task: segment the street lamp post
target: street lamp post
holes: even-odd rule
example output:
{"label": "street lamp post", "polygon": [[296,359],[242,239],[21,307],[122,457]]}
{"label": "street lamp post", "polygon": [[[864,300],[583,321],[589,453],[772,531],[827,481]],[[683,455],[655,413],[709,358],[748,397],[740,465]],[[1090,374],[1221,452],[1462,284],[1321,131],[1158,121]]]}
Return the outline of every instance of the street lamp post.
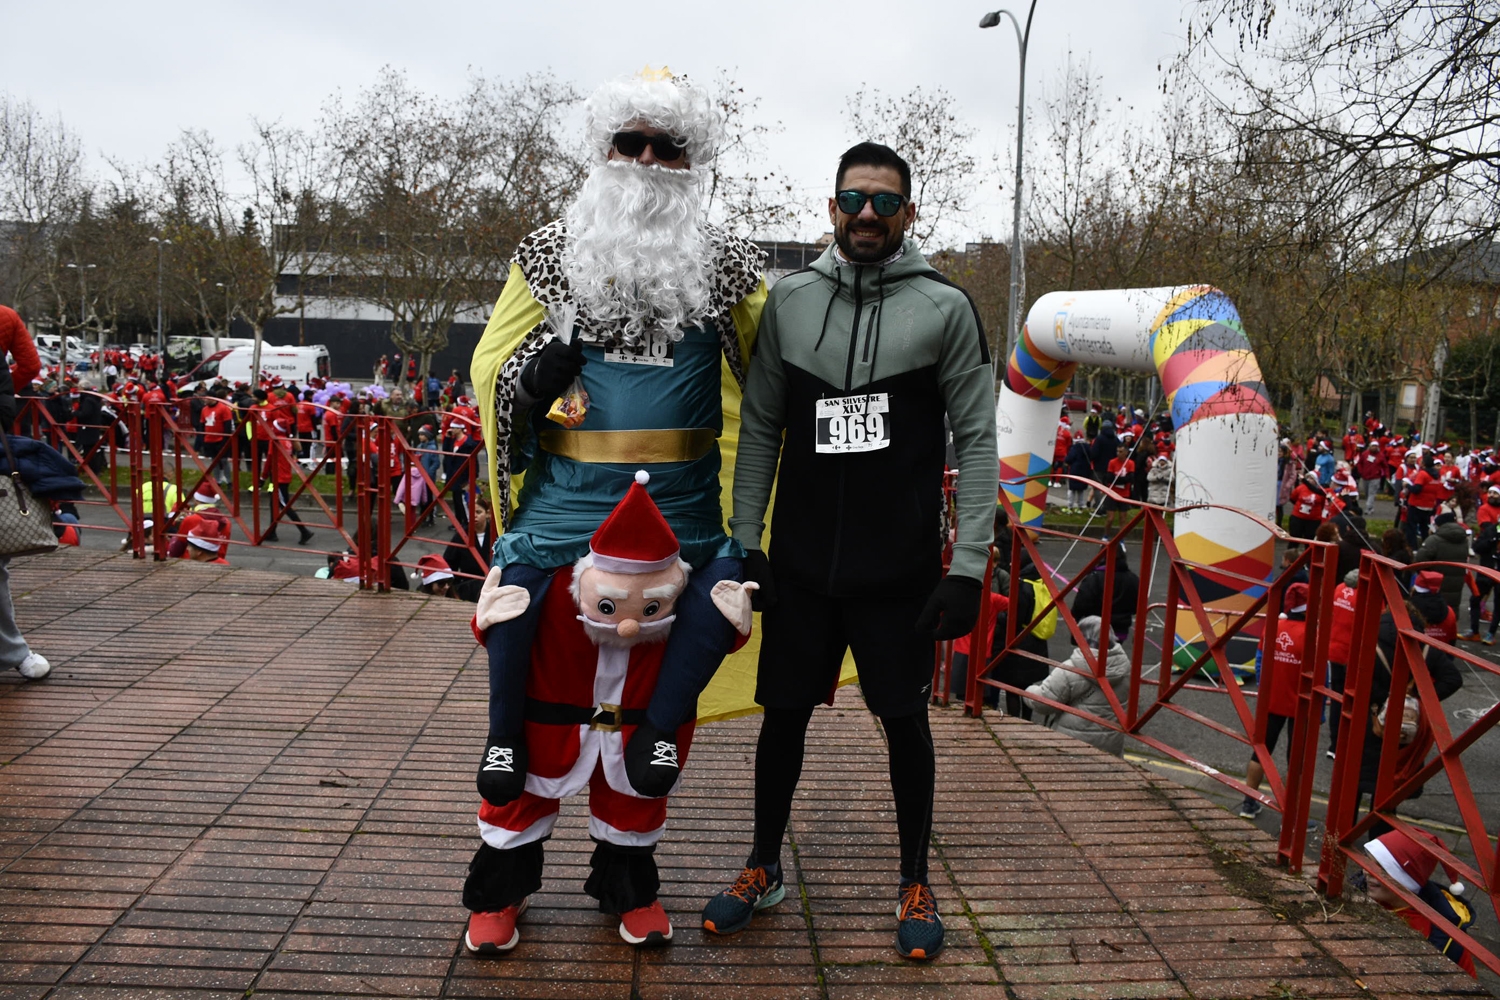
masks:
{"label": "street lamp post", "polygon": [[[228,336],[231,319],[230,292],[228,284],[223,282],[216,282],[216,287],[223,289],[225,298],[226,308],[226,314],[224,331],[224,335]],[[220,334],[216,331],[214,335],[214,352],[216,353],[221,349],[220,344]]]}
{"label": "street lamp post", "polygon": [[983,29],[998,26],[1002,15],[1010,19],[1015,30],[1019,51],[1019,73],[1017,138],[1013,203],[1013,225],[1010,264],[1011,269],[1008,308],[1008,325],[1005,355],[994,359],[997,384],[1000,372],[1006,364],[1019,338],[1021,326],[1020,312],[1024,279],[1023,251],[1021,237],[1023,182],[1023,149],[1025,113],[1025,70],[1029,36],[1036,0],[1031,0],[1024,29],[1013,12],[1003,9],[985,14],[978,25]]}
{"label": "street lamp post", "polygon": [[172,243],[171,239],[152,237],[148,239],[157,245],[158,257],[157,319],[156,324],[156,346],[158,359],[164,357],[165,352],[164,339],[163,298],[163,247]]}
{"label": "street lamp post", "polygon": [[[85,271],[94,269],[98,266],[92,264],[82,265],[75,263],[68,263],[64,267],[77,271],[80,283],[80,312],[79,319],[80,343],[82,343],[82,335],[86,322],[87,309],[86,304],[86,290]],[[68,335],[64,327],[60,339],[59,348],[60,354],[59,359],[60,381],[66,379],[68,368]]]}

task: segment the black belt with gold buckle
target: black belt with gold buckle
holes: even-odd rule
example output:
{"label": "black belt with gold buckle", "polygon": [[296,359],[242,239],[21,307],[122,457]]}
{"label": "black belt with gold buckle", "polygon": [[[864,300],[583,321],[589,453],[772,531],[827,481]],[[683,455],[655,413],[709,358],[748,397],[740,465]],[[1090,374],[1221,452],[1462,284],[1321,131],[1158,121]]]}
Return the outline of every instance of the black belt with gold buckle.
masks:
{"label": "black belt with gold buckle", "polygon": [[586,725],[595,731],[616,732],[624,725],[640,725],[646,722],[646,711],[642,709],[623,709],[617,705],[603,703],[595,707],[589,707],[542,701],[527,697],[525,707],[525,720],[550,725]]}

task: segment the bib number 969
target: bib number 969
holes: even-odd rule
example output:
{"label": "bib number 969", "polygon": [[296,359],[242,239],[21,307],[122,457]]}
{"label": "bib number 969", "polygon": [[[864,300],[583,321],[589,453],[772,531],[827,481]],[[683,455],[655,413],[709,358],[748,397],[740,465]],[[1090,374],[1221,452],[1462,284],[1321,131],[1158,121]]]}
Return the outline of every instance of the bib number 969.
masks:
{"label": "bib number 969", "polygon": [[888,393],[821,399],[816,402],[815,417],[815,451],[819,453],[846,453],[876,451],[889,447],[891,440],[888,420],[889,412]]}

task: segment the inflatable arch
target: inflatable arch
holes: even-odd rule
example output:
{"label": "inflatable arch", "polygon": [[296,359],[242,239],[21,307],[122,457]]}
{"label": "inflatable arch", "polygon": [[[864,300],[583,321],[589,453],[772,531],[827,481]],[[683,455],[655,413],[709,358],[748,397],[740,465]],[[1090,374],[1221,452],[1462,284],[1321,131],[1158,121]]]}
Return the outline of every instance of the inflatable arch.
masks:
{"label": "inflatable arch", "polygon": [[[1047,293],[1032,306],[1010,359],[996,408],[1001,484],[1026,524],[1040,525],[1046,508],[1047,479],[1024,480],[1050,471],[1058,425],[1059,403],[1079,363],[1159,375],[1176,434],[1176,506],[1201,503],[1225,505],[1265,519],[1274,511],[1278,438],[1276,417],[1249,341],[1235,307],[1224,293],[1208,285],[1143,289]],[[1232,510],[1206,508],[1175,514],[1174,539],[1184,559],[1259,580],[1271,578],[1274,538],[1265,526]],[[1227,578],[1195,572],[1195,582],[1206,605],[1239,611],[1264,591]]]}

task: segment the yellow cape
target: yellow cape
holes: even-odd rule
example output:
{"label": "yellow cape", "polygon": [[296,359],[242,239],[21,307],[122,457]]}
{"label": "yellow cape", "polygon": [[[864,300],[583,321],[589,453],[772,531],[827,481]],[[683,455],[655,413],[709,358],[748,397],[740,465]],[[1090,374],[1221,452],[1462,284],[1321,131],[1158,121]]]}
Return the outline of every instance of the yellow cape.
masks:
{"label": "yellow cape", "polygon": [[[512,263],[506,284],[472,358],[471,371],[487,453],[492,501],[498,512],[501,500],[496,485],[496,385],[503,365],[546,318],[546,308],[535,298],[519,266]],[[754,627],[746,646],[726,659],[699,698],[698,719],[699,723],[732,718],[761,711],[753,700],[761,631]],[[720,474],[721,496],[727,501],[731,496],[740,425],[741,386],[727,360],[721,362],[721,389],[724,431],[719,441],[722,461]],[[754,291],[730,310],[742,358],[749,364],[759,320],[768,293],[763,279]],[[846,657],[839,684],[854,680],[852,660]],[[522,476],[511,477],[510,498],[518,497]]]}

